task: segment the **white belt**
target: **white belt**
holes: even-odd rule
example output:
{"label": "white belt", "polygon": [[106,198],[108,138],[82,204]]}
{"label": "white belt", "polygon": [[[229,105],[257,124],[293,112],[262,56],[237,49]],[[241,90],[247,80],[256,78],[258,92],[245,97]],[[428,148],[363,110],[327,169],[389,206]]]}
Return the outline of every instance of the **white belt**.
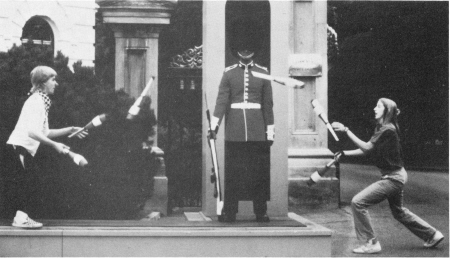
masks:
{"label": "white belt", "polygon": [[261,109],[261,104],[257,103],[251,103],[244,102],[240,103],[232,103],[231,106],[232,109]]}

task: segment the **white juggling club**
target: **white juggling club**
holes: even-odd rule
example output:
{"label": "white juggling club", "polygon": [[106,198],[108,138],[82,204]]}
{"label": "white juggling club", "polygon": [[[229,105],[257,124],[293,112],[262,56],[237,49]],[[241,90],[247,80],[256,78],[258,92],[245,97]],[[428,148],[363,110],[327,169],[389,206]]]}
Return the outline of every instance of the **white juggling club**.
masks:
{"label": "white juggling club", "polygon": [[336,163],[338,161],[335,159],[331,161],[323,168],[323,169],[319,171],[320,170],[315,171],[310,177],[308,182],[307,183],[308,186],[311,186],[319,181],[322,176],[328,171],[330,167]]}
{"label": "white juggling club", "polygon": [[339,139],[336,134],[328,120],[327,116],[324,109],[323,108],[320,104],[317,99],[315,99],[311,101],[314,111],[321,119],[326,125],[328,129],[333,136],[336,141],[339,141]]}
{"label": "white juggling club", "polygon": [[88,161],[81,155],[73,152],[68,149],[64,149],[63,152],[67,155],[73,160],[76,165],[83,167],[87,165],[88,163]]}
{"label": "white juggling club", "polygon": [[141,107],[140,107],[144,97],[145,97],[148,91],[149,91],[153,81],[154,81],[154,77],[152,76],[144,89],[141,94],[136,100],[135,102],[130,108],[128,112],[127,119],[131,120],[136,116],[139,114],[140,110]]}
{"label": "white juggling club", "polygon": [[286,77],[273,76],[261,73],[255,72],[252,71],[253,76],[259,78],[271,81],[273,81],[286,86],[296,88],[303,88],[305,85],[305,83],[303,82],[292,78]]}
{"label": "white juggling club", "polygon": [[102,114],[95,117],[85,126],[77,131],[69,135],[68,138],[70,138],[82,132],[102,125],[105,120],[106,122],[107,116],[107,114]]}

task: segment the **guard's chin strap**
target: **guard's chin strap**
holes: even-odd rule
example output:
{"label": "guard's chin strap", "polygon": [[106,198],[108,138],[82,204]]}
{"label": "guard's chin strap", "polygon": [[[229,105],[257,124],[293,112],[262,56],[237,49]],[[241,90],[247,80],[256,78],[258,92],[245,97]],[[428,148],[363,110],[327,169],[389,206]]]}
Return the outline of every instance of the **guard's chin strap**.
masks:
{"label": "guard's chin strap", "polygon": [[253,57],[254,56],[254,52],[251,53],[251,54],[244,56],[238,52],[238,54],[241,58],[245,59],[249,59]]}

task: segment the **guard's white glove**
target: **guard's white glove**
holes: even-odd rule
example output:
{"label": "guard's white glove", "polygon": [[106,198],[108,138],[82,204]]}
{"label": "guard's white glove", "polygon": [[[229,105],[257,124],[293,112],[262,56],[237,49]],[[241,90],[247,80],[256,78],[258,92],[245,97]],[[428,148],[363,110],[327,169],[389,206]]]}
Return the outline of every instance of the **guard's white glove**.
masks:
{"label": "guard's white glove", "polygon": [[215,131],[217,133],[219,125],[218,126],[219,120],[220,119],[214,116],[212,116],[211,119],[211,129]]}
{"label": "guard's white glove", "polygon": [[219,122],[219,118],[212,116],[211,119],[211,129],[208,129],[207,137],[209,141],[209,139],[216,139],[216,134],[218,131],[219,127],[218,122]]}
{"label": "guard's white glove", "polygon": [[275,134],[275,126],[273,125],[267,125],[267,130],[266,132],[267,140],[272,142],[271,143],[272,145],[274,140]]}

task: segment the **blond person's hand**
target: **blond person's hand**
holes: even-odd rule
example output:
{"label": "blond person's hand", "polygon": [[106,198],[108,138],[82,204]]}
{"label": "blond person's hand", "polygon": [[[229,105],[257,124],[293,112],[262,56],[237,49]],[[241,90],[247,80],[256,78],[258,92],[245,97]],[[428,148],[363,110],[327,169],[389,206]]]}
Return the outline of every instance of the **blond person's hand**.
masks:
{"label": "blond person's hand", "polygon": [[70,150],[70,147],[62,143],[56,142],[55,141],[53,145],[54,149],[58,152],[56,153],[63,154],[67,154],[67,150]]}
{"label": "blond person's hand", "polygon": [[[87,130],[84,130],[74,136],[79,137],[77,138],[82,139],[88,136],[88,134],[89,134]],[[83,128],[81,127],[72,127],[71,132],[70,130],[70,134],[71,134],[78,131],[79,130]]]}
{"label": "blond person's hand", "polygon": [[346,128],[342,123],[338,122],[333,122],[331,125],[334,130],[334,131],[339,132],[345,132],[346,130]]}

